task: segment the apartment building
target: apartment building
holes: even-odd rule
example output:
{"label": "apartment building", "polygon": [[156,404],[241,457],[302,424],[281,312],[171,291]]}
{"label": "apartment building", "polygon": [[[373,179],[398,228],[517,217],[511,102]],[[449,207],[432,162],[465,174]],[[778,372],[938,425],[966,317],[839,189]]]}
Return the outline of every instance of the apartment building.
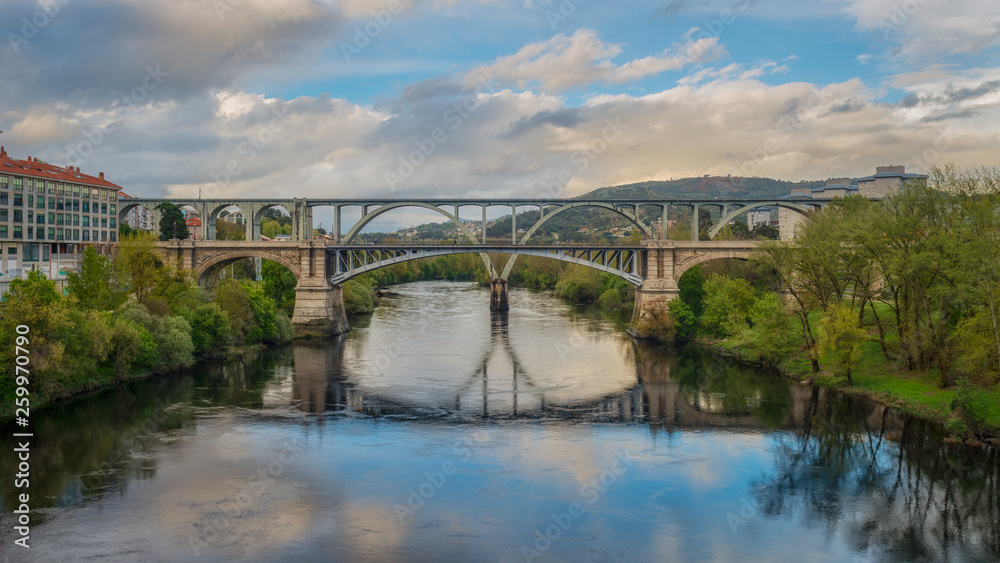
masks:
{"label": "apartment building", "polygon": [[103,171],[96,176],[83,174],[79,168],[55,166],[35,158],[17,159],[9,156],[4,147],[0,147],[0,275],[0,281],[7,282],[15,278],[26,276],[29,270],[40,269],[51,279],[60,279],[77,267],[82,251],[81,245],[116,242],[118,230],[118,199],[121,188],[105,179]]}

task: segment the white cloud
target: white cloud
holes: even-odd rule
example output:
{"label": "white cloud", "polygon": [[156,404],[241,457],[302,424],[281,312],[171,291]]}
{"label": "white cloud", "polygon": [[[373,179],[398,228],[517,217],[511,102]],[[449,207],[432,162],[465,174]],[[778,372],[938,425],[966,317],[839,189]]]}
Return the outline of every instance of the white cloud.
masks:
{"label": "white cloud", "polygon": [[537,86],[546,91],[556,92],[601,83],[620,84],[637,80],[671,70],[679,70],[688,65],[712,61],[726,56],[727,52],[718,42],[718,37],[694,39],[685,36],[684,43],[675,45],[658,54],[634,60],[618,65],[611,61],[622,52],[622,46],[603,42],[594,30],[580,29],[570,36],[560,34],[548,40],[527,45],[514,54],[499,58],[491,64],[480,67],[469,73],[471,83],[488,76],[504,85],[513,85],[520,89]]}
{"label": "white cloud", "polygon": [[1000,44],[1000,9],[995,0],[967,0],[957,1],[917,0],[829,0],[842,5],[845,11],[857,21],[857,27],[862,30],[875,30],[891,46],[891,50],[905,57],[916,60],[929,56],[965,54],[981,51]]}

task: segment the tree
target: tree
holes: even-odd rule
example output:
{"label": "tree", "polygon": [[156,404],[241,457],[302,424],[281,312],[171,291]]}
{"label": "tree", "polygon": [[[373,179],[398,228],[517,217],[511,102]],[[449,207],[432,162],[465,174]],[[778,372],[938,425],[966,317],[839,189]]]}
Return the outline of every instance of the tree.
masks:
{"label": "tree", "polygon": [[220,219],[216,219],[216,236],[217,240],[245,240],[246,236],[245,228],[231,221]]}
{"label": "tree", "polygon": [[143,301],[164,278],[165,274],[155,244],[155,236],[151,233],[144,233],[120,239],[114,262],[114,268],[126,291],[133,294],[139,301]]}
{"label": "tree", "polygon": [[705,278],[700,265],[695,265],[684,273],[678,281],[680,299],[685,302],[696,317],[700,317],[703,312],[703,303],[705,295],[704,285]]}
{"label": "tree", "polygon": [[122,222],[119,225],[119,239],[139,232],[139,229],[133,229],[128,223]]}
{"label": "tree", "polygon": [[705,291],[704,310],[701,319],[702,325],[711,332],[720,336],[731,336],[735,334],[749,322],[749,312],[757,300],[754,290],[746,280],[733,278],[721,275],[713,275],[706,282],[704,286]]}
{"label": "tree", "polygon": [[120,306],[128,295],[119,282],[119,277],[111,261],[99,253],[92,247],[87,246],[84,251],[79,272],[72,272],[67,275],[67,279],[70,293],[78,299],[81,306],[85,308],[100,310],[113,310]]}
{"label": "tree", "polygon": [[860,345],[866,339],[866,332],[858,325],[857,316],[851,308],[843,304],[834,304],[829,307],[819,324],[820,340],[821,349],[833,353],[835,366],[847,377],[848,383],[852,383],[851,372],[861,357]]}
{"label": "tree", "polygon": [[757,239],[763,239],[778,240],[781,232],[776,228],[764,223],[758,223],[750,233],[751,237]]}
{"label": "tree", "polygon": [[160,240],[181,239],[187,239],[190,235],[187,228],[183,213],[179,207],[169,202],[162,202],[155,207],[161,211],[160,230]]}
{"label": "tree", "polygon": [[268,260],[264,260],[261,268],[262,286],[266,294],[275,301],[278,307],[289,314],[293,312],[295,297],[295,289],[297,285],[297,280],[294,274],[281,264]]}

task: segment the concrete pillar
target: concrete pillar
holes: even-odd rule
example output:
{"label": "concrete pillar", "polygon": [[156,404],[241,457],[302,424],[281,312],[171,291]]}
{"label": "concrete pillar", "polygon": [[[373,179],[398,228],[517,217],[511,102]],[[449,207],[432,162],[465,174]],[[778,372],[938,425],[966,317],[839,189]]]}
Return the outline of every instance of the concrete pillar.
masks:
{"label": "concrete pillar", "polygon": [[691,234],[691,241],[699,241],[699,232],[700,228],[699,221],[699,205],[695,204],[692,204],[692,211]]}
{"label": "concrete pillar", "polygon": [[500,278],[496,278],[491,281],[491,292],[490,311],[509,311],[509,297],[507,280]]}
{"label": "concrete pillar", "polygon": [[346,334],[350,329],[343,300],[342,285],[331,286],[325,279],[317,277],[301,277],[295,289],[295,305],[292,320],[297,335],[312,333],[328,335]]}
{"label": "concrete pillar", "polygon": [[485,246],[487,243],[487,206],[483,205],[482,208],[482,223],[481,227],[482,233],[481,232],[482,238],[482,244]]}
{"label": "concrete pillar", "polygon": [[661,337],[660,331],[668,321],[669,315],[667,303],[680,296],[679,288],[673,274],[674,270],[674,242],[657,240],[643,242],[646,249],[646,278],[640,288],[635,291],[635,302],[630,331],[639,338]]}
{"label": "concrete pillar", "polygon": [[341,240],[341,215],[342,207],[338,205],[334,207],[334,224],[333,228],[334,236],[334,240],[336,244],[340,244]]}
{"label": "concrete pillar", "polygon": [[665,240],[669,239],[668,230],[668,216],[669,204],[664,203],[661,208],[661,220],[660,239]]}
{"label": "concrete pillar", "polygon": [[512,245],[516,245],[517,241],[516,216],[516,206],[511,206],[511,214],[512,232],[511,230],[512,238]]}

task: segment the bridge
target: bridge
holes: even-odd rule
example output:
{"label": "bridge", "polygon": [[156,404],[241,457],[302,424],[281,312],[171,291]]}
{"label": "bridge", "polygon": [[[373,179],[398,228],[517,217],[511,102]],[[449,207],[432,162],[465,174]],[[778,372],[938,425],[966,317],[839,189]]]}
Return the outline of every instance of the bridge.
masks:
{"label": "bridge", "polygon": [[518,256],[538,256],[579,264],[618,276],[636,287],[635,319],[639,320],[658,313],[669,300],[679,296],[678,280],[691,267],[711,260],[726,259],[748,259],[756,244],[752,241],[680,241],[647,239],[639,246],[550,246],[504,245],[367,246],[330,244],[326,240],[278,241],[175,240],[157,243],[166,259],[193,273],[196,280],[203,284],[213,270],[247,258],[267,259],[283,265],[296,277],[295,304],[292,321],[300,331],[340,334],[349,330],[342,294],[343,283],[354,277],[383,267],[408,261],[454,254],[480,254],[486,262],[491,277],[491,309],[501,311],[509,309],[507,267],[498,275],[489,253],[509,254],[507,266]]}
{"label": "bridge", "polygon": [[[162,203],[169,203],[196,211],[203,221],[196,238],[214,241],[217,237],[217,223],[223,210],[238,208],[245,219],[245,240],[261,240],[261,222],[267,209],[283,208],[292,218],[292,241],[313,239],[313,210],[318,207],[332,207],[334,216],[333,235],[335,244],[351,244],[365,227],[382,215],[401,208],[423,208],[436,212],[449,221],[455,222],[463,238],[473,243],[487,244],[487,211],[491,208],[501,208],[511,213],[511,245],[525,244],[551,218],[570,209],[589,208],[605,209],[623,217],[640,229],[645,238],[667,239],[664,228],[654,233],[654,227],[642,221],[640,209],[659,217],[661,226],[667,226],[671,209],[693,219],[695,225],[701,209],[714,210],[717,217],[707,233],[711,239],[731,220],[751,210],[762,207],[784,208],[804,215],[821,208],[833,200],[816,198],[800,199],[724,199],[716,198],[694,199],[622,199],[618,198],[584,199],[362,199],[185,199],[128,198],[119,200],[119,222],[123,222],[129,211],[138,206],[145,206],[152,211],[154,224],[159,225],[161,211],[155,208]],[[481,210],[481,240],[477,238],[460,218],[462,209],[472,207]],[[540,218],[531,225],[520,225],[527,230],[519,238],[517,212],[538,208]],[[349,226],[342,223],[344,209],[360,210],[360,219]],[[698,229],[691,229],[692,240],[698,241]]]}

